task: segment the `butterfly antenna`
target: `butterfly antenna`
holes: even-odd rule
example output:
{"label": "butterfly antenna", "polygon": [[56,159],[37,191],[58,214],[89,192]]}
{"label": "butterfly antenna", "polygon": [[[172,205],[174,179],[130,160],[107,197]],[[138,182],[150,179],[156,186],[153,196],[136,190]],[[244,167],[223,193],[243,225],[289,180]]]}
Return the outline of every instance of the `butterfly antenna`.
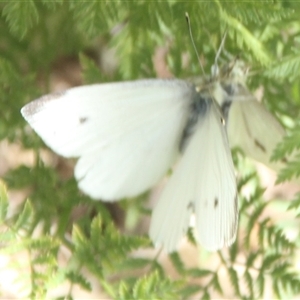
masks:
{"label": "butterfly antenna", "polygon": [[226,29],[223,36],[221,43],[216,55],[215,60],[215,64],[217,64],[217,62],[224,47],[224,45],[227,35],[228,30]]}
{"label": "butterfly antenna", "polygon": [[226,29],[224,34],[220,45],[215,57],[215,61],[211,71],[213,77],[216,77],[218,75],[219,71],[218,64],[218,60],[220,57],[221,53],[224,48],[224,45],[226,38],[228,30]]}
{"label": "butterfly antenna", "polygon": [[193,37],[192,31],[191,29],[191,25],[189,15],[186,11],[185,15],[188,26],[190,36],[192,44],[194,48],[195,52],[197,56],[198,61],[201,69],[204,75],[205,75],[204,69],[202,63],[200,59],[199,54],[196,47]]}

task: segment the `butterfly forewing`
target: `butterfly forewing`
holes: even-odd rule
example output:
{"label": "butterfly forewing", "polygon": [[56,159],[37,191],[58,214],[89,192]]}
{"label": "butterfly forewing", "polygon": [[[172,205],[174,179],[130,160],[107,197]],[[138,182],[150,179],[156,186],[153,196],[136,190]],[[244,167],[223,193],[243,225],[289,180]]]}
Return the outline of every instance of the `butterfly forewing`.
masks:
{"label": "butterfly forewing", "polygon": [[153,186],[167,171],[178,153],[178,144],[188,116],[190,104],[194,90],[193,86],[181,80],[141,80],[129,82],[93,85],[73,88],[64,92],[45,96],[25,106],[21,111],[24,117],[50,148],[59,154],[68,157],[80,157],[75,169],[75,176],[78,180],[80,188],[94,199],[113,200],[137,195]]}

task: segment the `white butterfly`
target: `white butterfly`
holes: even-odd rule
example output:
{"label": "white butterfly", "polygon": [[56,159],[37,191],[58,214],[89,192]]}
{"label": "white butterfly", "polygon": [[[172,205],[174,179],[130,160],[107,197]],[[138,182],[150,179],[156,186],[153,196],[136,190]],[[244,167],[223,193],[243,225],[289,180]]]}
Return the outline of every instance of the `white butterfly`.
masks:
{"label": "white butterfly", "polygon": [[185,81],[173,79],[168,80],[153,79],[126,82],[90,85],[72,88],[64,92],[47,95],[24,106],[21,111],[23,116],[49,147],[62,156],[79,158],[75,168],[75,175],[81,190],[93,198],[108,201],[114,201],[126,197],[136,196],[155,185],[179,158],[178,162],[153,212],[150,233],[150,237],[155,244],[162,245],[168,252],[175,251],[182,236],[186,233],[191,215],[195,213],[196,225],[196,237],[207,250],[216,250],[233,243],[236,236],[238,214],[236,182],[231,154],[228,144],[224,119],[218,105],[209,90],[202,89]]}

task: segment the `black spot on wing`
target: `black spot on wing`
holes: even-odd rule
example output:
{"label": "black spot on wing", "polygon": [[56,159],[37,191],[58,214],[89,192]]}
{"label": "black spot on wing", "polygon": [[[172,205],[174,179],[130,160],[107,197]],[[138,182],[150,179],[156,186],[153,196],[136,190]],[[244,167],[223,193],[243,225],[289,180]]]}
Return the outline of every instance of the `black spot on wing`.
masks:
{"label": "black spot on wing", "polygon": [[253,140],[255,145],[264,152],[266,153],[266,149],[263,144],[260,143],[257,139],[252,136],[251,131],[249,127],[247,121],[246,123],[246,118],[244,114],[244,112],[242,112],[243,114],[243,120],[245,121],[243,121],[247,132],[250,138],[251,137]]}
{"label": "black spot on wing", "polygon": [[218,207],[219,203],[219,201],[217,197],[214,199],[214,208],[216,209]]}
{"label": "black spot on wing", "polygon": [[195,210],[195,207],[193,202],[191,201],[190,201],[187,206],[187,209],[191,211],[192,212],[196,211]]}
{"label": "black spot on wing", "polygon": [[254,141],[255,145],[259,148],[264,152],[266,152],[266,149],[258,140],[254,139]]}
{"label": "black spot on wing", "polygon": [[79,119],[79,123],[82,124],[86,123],[88,121],[88,117],[80,117]]}

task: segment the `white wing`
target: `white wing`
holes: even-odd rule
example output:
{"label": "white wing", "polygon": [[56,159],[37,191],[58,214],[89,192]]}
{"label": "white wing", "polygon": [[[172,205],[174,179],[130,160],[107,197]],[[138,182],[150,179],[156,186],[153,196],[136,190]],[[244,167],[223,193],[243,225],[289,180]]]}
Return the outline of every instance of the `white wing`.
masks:
{"label": "white wing", "polygon": [[50,148],[59,154],[66,157],[79,157],[75,170],[75,176],[79,182],[79,186],[82,190],[93,198],[111,201],[125,197],[135,196],[151,187],[163,176],[170,166],[178,152],[178,147],[184,126],[188,117],[191,103],[195,91],[193,86],[183,81],[177,80],[142,80],[138,81],[92,85],[73,88],[62,93],[51,94],[43,97],[26,105],[21,111],[24,117]]}
{"label": "white wing", "polygon": [[198,122],[196,130],[190,141],[182,158],[177,166],[161,196],[158,203],[153,212],[150,230],[150,236],[154,243],[158,245],[163,245],[166,250],[170,252],[175,250],[180,239],[185,233],[188,227],[191,214],[195,212],[196,224],[197,238],[202,246],[209,250],[216,250],[232,244],[236,237],[237,221],[238,216],[236,183],[233,164],[225,130],[218,111],[214,104],[209,100],[207,103],[207,111],[202,116]]}
{"label": "white wing", "polygon": [[241,101],[236,101],[232,102],[229,112],[228,125],[228,136],[231,147],[239,147],[244,151],[246,155],[276,170],[280,168],[279,164],[270,162],[271,155],[277,144],[281,141],[285,134],[284,130],[281,125],[270,112],[267,111],[264,106],[259,103],[253,96],[252,99]]}
{"label": "white wing", "polygon": [[[246,155],[276,170],[281,168],[280,163],[270,162],[270,158],[274,149],[284,136],[285,132],[281,125],[271,113],[267,111],[265,107],[259,103],[249,91],[245,85],[246,71],[243,61],[235,61],[231,73],[223,75],[223,81],[216,80],[213,84],[212,93],[222,108],[224,115],[228,114],[228,120],[227,129],[229,141],[231,147],[240,147]],[[224,70],[231,70],[228,67]]]}

